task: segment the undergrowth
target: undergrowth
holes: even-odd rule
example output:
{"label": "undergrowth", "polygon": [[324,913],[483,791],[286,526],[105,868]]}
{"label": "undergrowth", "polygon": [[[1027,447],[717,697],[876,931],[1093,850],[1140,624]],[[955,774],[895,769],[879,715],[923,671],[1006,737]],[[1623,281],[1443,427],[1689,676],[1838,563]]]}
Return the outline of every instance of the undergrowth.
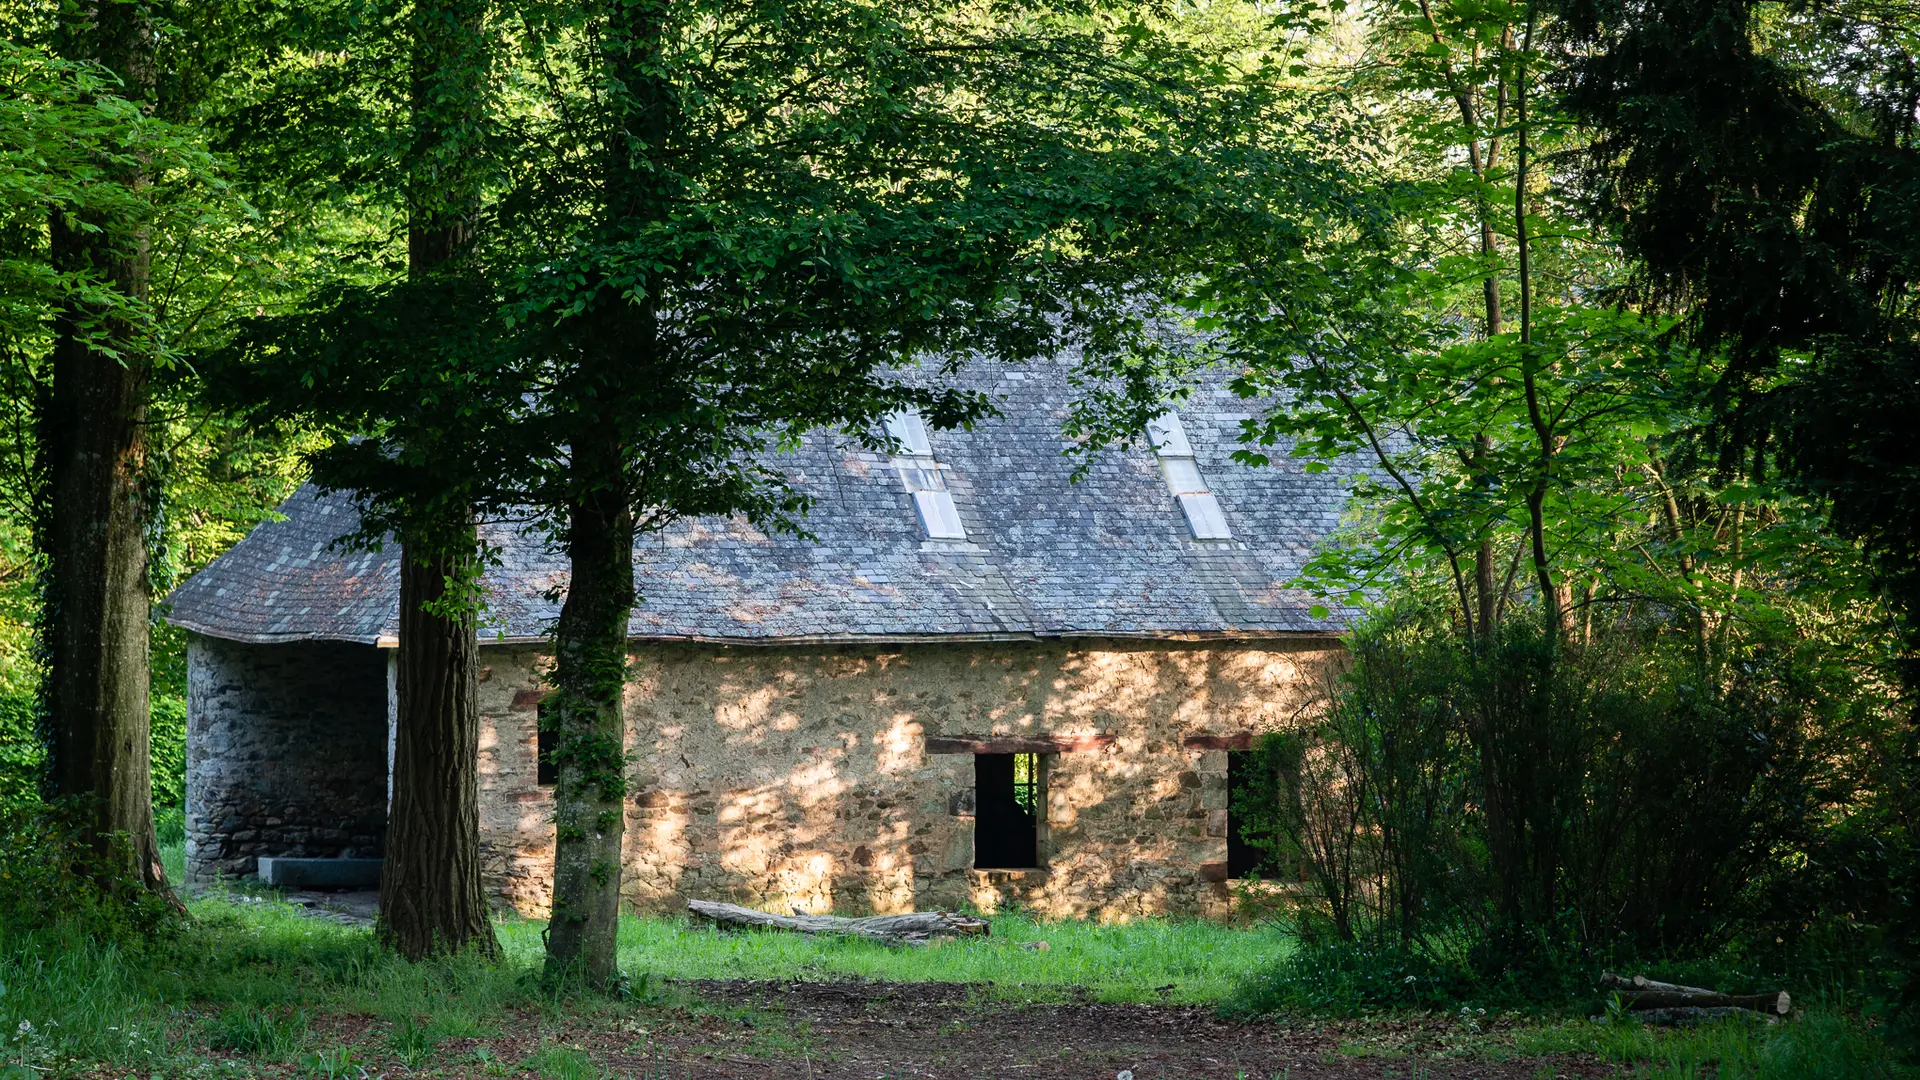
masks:
{"label": "undergrowth", "polygon": [[1576,1052],[1592,1053],[1606,1061],[1634,1068],[1634,1076],[1652,1080],[1689,1080],[1710,1075],[1718,1080],[1912,1080],[1920,1071],[1896,1061],[1876,1032],[1836,1010],[1817,1007],[1791,1022],[1759,1027],[1747,1023],[1729,1022],[1678,1029],[1649,1028],[1625,1019],[1607,1022],[1578,1021],[1523,1030],[1515,1034],[1513,1052],[1525,1055]]}

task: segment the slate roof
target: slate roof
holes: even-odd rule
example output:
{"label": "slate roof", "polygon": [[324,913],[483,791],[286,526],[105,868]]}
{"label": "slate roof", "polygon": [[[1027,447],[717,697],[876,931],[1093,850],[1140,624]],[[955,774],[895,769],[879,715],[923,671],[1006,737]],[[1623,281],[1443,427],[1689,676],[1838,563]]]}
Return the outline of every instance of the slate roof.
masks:
{"label": "slate roof", "polygon": [[[1215,376],[1178,409],[1203,474],[1220,499],[1234,540],[1196,542],[1148,447],[1101,453],[1082,482],[1073,484],[1061,429],[1069,398],[1067,359],[1024,363],[977,362],[960,377],[997,397],[1002,414],[969,432],[931,432],[933,453],[942,462],[969,539],[930,542],[887,455],[864,450],[846,436],[818,433],[778,460],[797,487],[817,499],[807,525],[817,539],[765,535],[741,519],[694,518],[640,539],[634,552],[642,599],[630,623],[634,638],[758,642],[1055,636],[1256,637],[1339,631],[1353,612],[1311,616],[1312,597],[1286,586],[1316,543],[1338,524],[1354,465],[1345,462],[1317,475],[1285,456],[1260,469],[1230,461],[1240,420],[1254,411]],[[358,521],[349,499],[308,488],[286,501],[283,520],[263,525],[171,595],[169,621],[198,633],[250,642],[322,639],[374,642],[397,628],[398,552],[344,553],[331,545]],[[538,640],[552,625],[567,578],[567,561],[536,538],[496,524],[486,530],[502,551],[501,566],[490,572],[483,639]]]}

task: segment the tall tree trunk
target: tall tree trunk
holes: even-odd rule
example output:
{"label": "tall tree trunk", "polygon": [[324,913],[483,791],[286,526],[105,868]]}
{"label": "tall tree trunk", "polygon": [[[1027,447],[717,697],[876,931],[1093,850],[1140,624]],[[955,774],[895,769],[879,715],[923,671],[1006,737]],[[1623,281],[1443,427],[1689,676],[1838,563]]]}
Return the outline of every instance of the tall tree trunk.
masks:
{"label": "tall tree trunk", "polygon": [[[44,630],[49,665],[45,689],[53,795],[89,797],[95,845],[110,851],[114,834],[126,835],[132,872],[151,889],[166,891],[152,820],[148,700],[149,606],[146,529],[152,507],[147,492],[148,343],[132,311],[72,302],[57,314],[51,389],[38,416],[46,484],[39,539],[46,559]],[[76,229],[56,213],[51,224],[52,255],[58,271],[89,276],[135,307],[146,300],[150,270],[149,237],[140,224],[97,218]],[[122,79],[122,93],[136,101],[150,100],[154,84],[153,33],[143,5],[103,3],[70,14],[59,35],[59,50],[71,59],[99,62]],[[143,169],[122,169],[113,181],[137,190],[151,183]]]}
{"label": "tall tree trunk", "polygon": [[[635,463],[623,438],[639,397],[658,390],[649,373],[657,356],[657,291],[645,283],[610,293],[590,316],[598,329],[580,356],[574,409],[567,550],[572,568],[569,589],[556,630],[555,691],[547,709],[556,733],[555,877],[546,966],[547,977],[604,988],[617,978],[615,943],[620,893],[626,785],[623,700],[626,675],[628,623],[636,600],[633,565]],[[672,86],[663,77],[669,7],[665,0],[614,0],[602,8],[605,18],[597,45],[605,79],[608,140],[603,161],[602,228],[611,235],[666,218],[673,204],[671,170],[652,167],[664,151],[679,114]]]}
{"label": "tall tree trunk", "polygon": [[482,891],[478,839],[477,758],[478,741],[476,609],[470,594],[478,573],[472,520],[464,528],[464,543],[407,544],[402,566],[393,783],[380,903],[380,938],[409,960],[471,948],[495,957],[499,952]]}
{"label": "tall tree trunk", "polygon": [[628,625],[635,599],[633,556],[634,519],[624,490],[597,485],[598,478],[621,461],[619,445],[574,448],[584,490],[571,507],[566,544],[571,566],[570,584],[556,630],[555,693],[548,698],[547,718],[556,732],[555,875],[546,969],[548,979],[605,987],[617,978],[615,943],[621,883],[625,796],[625,723],[622,705],[626,678]]}
{"label": "tall tree trunk", "polygon": [[[403,549],[392,795],[381,887],[380,936],[387,945],[410,959],[473,948],[492,958],[499,953],[482,890],[478,830],[477,586],[480,563],[472,507],[460,499],[444,499],[420,510],[437,518],[420,522],[401,537]],[[413,9],[412,107],[416,138],[410,154],[409,276],[419,281],[444,271],[471,246],[471,220],[481,196],[473,134],[484,125],[489,59],[483,32],[485,4],[474,0],[419,0]]]}

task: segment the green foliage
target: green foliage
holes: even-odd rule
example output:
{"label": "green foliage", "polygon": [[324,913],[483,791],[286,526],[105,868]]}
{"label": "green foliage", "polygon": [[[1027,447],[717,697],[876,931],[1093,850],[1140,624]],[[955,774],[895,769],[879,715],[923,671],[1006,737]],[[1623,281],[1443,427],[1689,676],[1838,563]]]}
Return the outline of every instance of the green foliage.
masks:
{"label": "green foliage", "polygon": [[529,1056],[520,1067],[546,1080],[604,1080],[611,1074],[579,1048],[562,1046],[544,1046]]}
{"label": "green foliage", "polygon": [[1568,105],[1594,133],[1581,168],[1595,216],[1616,229],[1638,268],[1633,298],[1684,315],[1687,334],[1700,348],[1725,360],[1718,435],[1730,454],[1773,440],[1787,476],[1826,503],[1839,530],[1864,540],[1903,606],[1920,601],[1920,544],[1912,479],[1919,464],[1905,420],[1915,412],[1920,360],[1920,261],[1910,240],[1920,210],[1920,122],[1913,107],[1920,45],[1911,12],[1866,0],[1780,10],[1748,0],[1666,0],[1645,6],[1578,0],[1568,3]]}
{"label": "green foliage", "polygon": [[285,1059],[296,1053],[305,1040],[308,1032],[308,1019],[303,1011],[296,1009],[266,1010],[242,1006],[229,1006],[202,1024],[204,1037],[212,1048],[268,1059]]}
{"label": "green foliage", "polygon": [[1518,1053],[1593,1053],[1605,1061],[1636,1067],[1636,1075],[1666,1080],[1710,1074],[1726,1080],[1898,1080],[1916,1075],[1911,1067],[1899,1061],[1877,1032],[1838,1012],[1817,1008],[1787,1024],[1761,1026],[1735,1021],[1671,1030],[1644,1027],[1627,1016],[1604,1023],[1581,1021],[1516,1033],[1514,1048]]}
{"label": "green foliage", "polygon": [[435,1052],[440,1039],[429,1025],[421,1023],[411,1016],[402,1016],[393,1026],[388,1042],[393,1050],[411,1068],[418,1068]]}
{"label": "green foliage", "polygon": [[[1594,133],[1580,170],[1595,216],[1615,228],[1638,271],[1627,295],[1681,315],[1687,338],[1721,365],[1711,444],[1724,460],[1771,454],[1788,483],[1818,500],[1836,531],[1860,541],[1877,572],[1874,583],[1903,618],[1902,677],[1914,691],[1915,612],[1920,612],[1920,533],[1915,478],[1920,472],[1910,421],[1920,406],[1920,262],[1912,238],[1920,213],[1920,119],[1914,108],[1920,47],[1912,11],[1870,0],[1782,8],[1744,0],[1662,0],[1645,6],[1580,0],[1568,3],[1567,105]],[[1885,887],[1861,909],[1894,933],[1912,971],[1920,954],[1920,854],[1910,830],[1920,792],[1920,742],[1909,738],[1876,798],[1887,831],[1881,845],[1857,845]],[[1920,982],[1907,981],[1910,1018],[1920,1018]]]}
{"label": "green foliage", "polygon": [[1231,1016],[1250,1017],[1289,1012],[1350,1015],[1388,1008],[1450,1010],[1465,1001],[1486,1002],[1483,980],[1459,964],[1446,965],[1424,954],[1405,951],[1394,946],[1335,940],[1309,945],[1265,969],[1244,978],[1222,1003],[1222,1011]]}
{"label": "green foliage", "polygon": [[44,755],[37,724],[38,700],[33,691],[0,691],[0,807],[9,808],[38,803]]}
{"label": "green foliage", "polygon": [[[37,697],[32,691],[0,692],[0,807],[20,807],[38,804],[44,753],[36,727]],[[155,695],[150,700],[150,746],[155,812],[178,819],[184,803],[186,720],[186,705],[182,697]]]}
{"label": "green foliage", "polygon": [[113,839],[114,850],[98,852],[85,840],[87,816],[83,802],[77,799],[50,804],[31,802],[0,808],[0,934],[45,929],[108,940],[149,936],[172,922],[174,912],[166,900],[104,868],[125,865],[124,838]]}
{"label": "green foliage", "polygon": [[185,792],[186,713],[186,701],[182,696],[157,696],[150,697],[150,754],[153,800],[156,809],[178,809],[184,806]]}
{"label": "green foliage", "polygon": [[[1195,920],[1145,919],[1106,925],[1080,920],[1045,921],[1018,914],[993,915],[988,937],[941,941],[925,949],[904,950],[853,938],[772,932],[726,933],[672,919],[622,919],[619,938],[620,965],[626,971],[671,973],[675,978],[864,979],[887,981],[942,981],[992,985],[984,993],[1003,1001],[1063,1001],[1084,992],[1097,1001],[1210,1003],[1226,995],[1241,979],[1294,952],[1295,940],[1277,924],[1242,928]],[[1021,946],[1046,942],[1045,951]]]}
{"label": "green foliage", "polygon": [[1661,644],[1658,624],[1618,626],[1570,651],[1535,626],[1511,620],[1491,644],[1479,647],[1448,635],[1443,609],[1413,607],[1381,612],[1348,637],[1353,660],[1323,720],[1298,733],[1266,738],[1249,773],[1274,779],[1235,793],[1249,841],[1268,846],[1276,865],[1302,865],[1313,899],[1298,912],[1308,942],[1330,937],[1341,950],[1274,976],[1282,984],[1324,966],[1334,987],[1287,991],[1329,1001],[1347,992],[1384,1005],[1378,984],[1384,961],[1456,969],[1519,978],[1543,995],[1578,990],[1602,965],[1632,957],[1709,955],[1746,935],[1796,936],[1831,908],[1802,886],[1803,869],[1825,852],[1824,807],[1853,804],[1852,785],[1875,758],[1859,739],[1896,723],[1864,687],[1824,684],[1787,642],[1754,642],[1726,681],[1704,680],[1683,649]]}

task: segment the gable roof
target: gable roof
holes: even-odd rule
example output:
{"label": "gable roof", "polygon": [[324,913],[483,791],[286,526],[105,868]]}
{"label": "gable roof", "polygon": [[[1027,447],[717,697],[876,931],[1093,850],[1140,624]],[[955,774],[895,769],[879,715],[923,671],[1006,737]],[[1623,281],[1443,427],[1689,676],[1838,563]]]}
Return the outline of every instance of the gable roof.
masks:
{"label": "gable roof", "polygon": [[[1196,638],[1338,632],[1354,613],[1340,609],[1315,619],[1310,596],[1287,586],[1317,543],[1338,524],[1355,464],[1343,461],[1316,475],[1284,455],[1258,469],[1231,461],[1240,422],[1255,406],[1232,395],[1219,374],[1205,380],[1178,410],[1198,466],[1222,507],[1232,541],[1196,541],[1150,447],[1102,452],[1077,484],[1061,428],[1068,407],[1070,358],[1014,364],[983,359],[958,377],[996,397],[1001,413],[971,431],[929,433],[966,534],[965,541],[930,540],[888,455],[865,450],[845,436],[815,432],[778,461],[795,486],[816,500],[805,524],[815,539],[766,535],[739,518],[694,518],[640,538],[634,549],[640,600],[629,625],[632,637],[770,644],[811,641],[1098,636]],[[170,596],[169,622],[209,636],[252,642],[322,639],[373,642],[396,633],[399,551],[348,553],[332,547],[359,522],[350,499],[305,487],[282,505],[283,520],[263,524]],[[538,538],[501,524],[482,528],[500,552],[500,565],[488,572],[483,640],[543,640],[553,623],[568,576],[566,559]]]}

